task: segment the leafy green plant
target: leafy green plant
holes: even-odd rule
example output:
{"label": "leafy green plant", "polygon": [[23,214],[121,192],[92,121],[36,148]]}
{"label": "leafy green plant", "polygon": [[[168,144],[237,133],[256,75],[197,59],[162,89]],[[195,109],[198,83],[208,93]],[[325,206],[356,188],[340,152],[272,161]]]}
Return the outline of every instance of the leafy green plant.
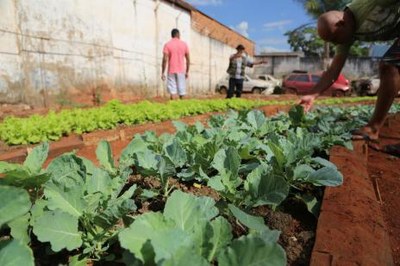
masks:
{"label": "leafy green plant", "polygon": [[[218,265],[249,265],[253,264],[272,265],[286,265],[286,257],[282,248],[276,243],[279,232],[269,230],[260,217],[257,221],[257,226],[252,226],[251,222],[243,223],[253,229],[250,233],[237,239],[233,239],[231,226],[225,218],[220,216],[213,199],[206,197],[198,197],[175,190],[167,200],[163,213],[150,212],[139,217],[126,229],[119,236],[121,246],[133,253],[135,260],[146,265],[185,265],[189,260],[192,265],[207,265],[218,261]],[[241,214],[240,210],[234,209]]]}
{"label": "leafy green plant", "polygon": [[2,266],[14,266],[19,265],[34,266],[34,259],[32,251],[27,245],[17,240],[0,240],[0,261]]}
{"label": "leafy green plant", "polygon": [[[215,100],[198,100],[194,99],[178,101],[172,101],[164,104],[146,101],[135,104],[126,105],[116,100],[110,101],[103,106],[94,108],[63,110],[57,113],[51,110],[46,116],[34,115],[26,118],[8,117],[3,120],[0,124],[0,139],[11,145],[34,143],[57,140],[64,136],[74,133],[80,134],[93,131],[99,129],[110,129],[122,124],[128,125],[162,121],[170,119],[178,119],[184,116],[200,114],[211,112],[219,112],[226,111],[230,109],[239,110],[246,110],[267,105],[293,105],[295,101],[267,101],[259,100],[253,101],[239,98],[237,99],[223,100],[219,99]],[[326,99],[317,101],[318,104],[339,104],[348,102],[352,103],[362,101],[371,100],[371,98],[363,97],[354,97],[352,98]]]}
{"label": "leafy green plant", "polygon": [[2,161],[0,163],[0,174],[4,175],[0,180],[0,185],[7,185],[25,188],[25,189],[30,190],[37,193],[43,183],[44,184],[51,176],[43,170],[42,167],[48,155],[49,147],[49,143],[42,143],[31,150],[28,154],[23,164],[17,164],[9,163]]}
{"label": "leafy green plant", "polygon": [[[113,166],[111,152],[107,143],[103,142],[99,145],[97,152],[102,168],[97,168],[90,161],[77,157],[73,154],[65,154],[53,160],[46,170],[51,174],[51,178],[44,186],[44,199],[36,202],[34,206],[35,211],[32,215],[31,223],[33,228],[33,232],[41,242],[49,242],[53,251],[59,251],[64,248],[71,251],[78,248],[82,248],[82,256],[96,260],[104,257],[109,246],[116,241],[116,235],[123,226],[122,219],[137,208],[132,198],[137,186],[131,186],[127,191],[122,191],[130,173],[129,169],[116,170]],[[49,226],[49,219],[53,221]]]}

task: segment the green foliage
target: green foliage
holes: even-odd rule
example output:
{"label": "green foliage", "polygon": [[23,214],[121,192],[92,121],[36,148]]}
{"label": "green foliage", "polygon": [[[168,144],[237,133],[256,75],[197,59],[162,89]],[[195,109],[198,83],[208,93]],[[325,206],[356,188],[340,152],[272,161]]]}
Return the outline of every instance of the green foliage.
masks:
{"label": "green foliage", "polygon": [[343,9],[346,5],[347,4],[351,2],[351,0],[299,0],[295,0],[298,2],[303,5],[304,8],[307,12],[310,15],[314,18],[316,18],[323,13],[332,10],[343,10]]}
{"label": "green foliage", "polygon": [[22,165],[9,163],[5,162],[0,162],[0,174],[4,174],[4,177],[0,179],[0,185],[10,185],[20,187],[37,190],[44,183],[49,179],[49,174],[42,170],[42,166],[47,158],[49,147],[49,143],[42,143],[34,148],[28,155],[26,159]]}
{"label": "green foliage", "polygon": [[[310,57],[322,57],[324,53],[325,46],[324,45],[324,41],[319,37],[317,33],[316,26],[314,25],[307,24],[290,31],[287,31],[284,35],[288,37],[288,43],[293,51],[298,52],[303,52],[305,56]],[[349,54],[351,56],[368,56],[369,50],[368,45],[365,44],[365,42],[355,41],[351,47]],[[331,47],[330,52],[330,56],[333,56],[335,53],[335,45],[330,44]]]}
{"label": "green foliage", "polygon": [[286,32],[285,35],[288,36],[288,43],[293,51],[297,52],[299,51],[303,52],[305,56],[319,56],[323,54],[324,48],[324,42],[317,34],[315,26],[304,26],[306,27],[301,27],[294,30]]}
{"label": "green foliage", "polygon": [[[114,247],[126,248],[122,261],[130,261],[129,265],[186,265],[190,259],[191,265],[249,265],[253,264],[270,265],[286,265],[285,251],[277,244],[280,232],[268,228],[262,218],[250,215],[249,210],[255,206],[270,205],[273,209],[290,197],[303,201],[308,210],[317,217],[320,205],[319,198],[310,192],[310,188],[322,186],[337,186],[343,183],[343,177],[334,164],[324,159],[333,145],[341,145],[351,148],[350,130],[366,123],[372,112],[371,106],[315,108],[313,112],[305,113],[301,107],[293,107],[288,114],[279,114],[274,117],[267,117],[259,110],[234,112],[211,117],[207,126],[200,123],[189,125],[175,121],[177,132],[173,135],[166,134],[159,136],[151,132],[136,136],[122,153],[119,162],[114,161],[109,142],[101,142],[96,151],[100,167],[96,167],[93,162],[70,153],[63,154],[52,161],[46,169],[41,168],[47,157],[48,144],[42,144],[33,149],[23,164],[0,163],[0,169],[3,176],[0,180],[0,228],[2,233],[0,243],[0,265],[33,265],[33,255],[28,245],[31,241],[32,233],[36,235],[36,239],[55,252],[63,251],[70,256],[69,265],[84,265],[88,260],[115,261]],[[149,190],[127,181],[131,173],[159,178],[166,201],[162,214],[151,212],[144,214],[138,212],[135,202],[159,196],[159,191]],[[198,197],[178,191],[172,191],[170,184],[171,178],[208,185],[216,190],[221,198],[218,204],[210,197]],[[244,230],[244,234],[235,239],[232,233],[232,224]],[[400,112],[400,105],[394,104],[391,111]],[[338,103],[330,99],[320,103]]]}
{"label": "green foliage", "polygon": [[48,211],[44,212],[43,216],[39,217],[35,223],[33,231],[40,241],[45,242],[51,242],[52,250],[57,252],[64,248],[70,251],[80,247],[82,244],[82,236],[78,229],[78,218],[60,210],[56,210],[54,211]]}
{"label": "green foliage", "polygon": [[[263,261],[270,260],[280,262],[283,266],[286,262],[286,257],[284,251],[276,242],[275,237],[269,237],[275,241],[266,241],[261,237],[261,233],[266,234],[270,232],[261,219],[260,223],[264,225],[259,235],[253,234],[248,236],[251,240],[247,242],[240,240],[233,240],[230,225],[219,213],[214,200],[207,197],[198,197],[175,190],[168,199],[163,213],[146,213],[135,220],[130,227],[119,235],[121,245],[133,253],[138,260],[147,265],[174,265],[184,263],[183,259],[188,258],[186,254],[190,254],[190,261],[192,265],[207,265],[214,262],[218,259],[219,264],[223,264],[232,256],[248,264],[237,264],[240,265],[251,265],[259,262],[259,257],[252,257],[260,252],[270,251],[269,257],[266,253]],[[241,258],[241,251],[244,247],[249,253],[245,259]],[[251,250],[257,247],[257,251]]]}
{"label": "green foliage", "polygon": [[32,205],[30,201],[29,194],[23,189],[17,187],[7,186],[0,185],[0,196],[2,203],[0,206],[0,228],[5,224],[14,220],[26,214],[29,210]]}
{"label": "green foliage", "polygon": [[286,265],[286,257],[283,249],[279,246],[275,244],[271,243],[266,243],[260,238],[252,236],[245,236],[233,241],[230,247],[223,252],[218,258],[219,265],[224,266],[258,265],[275,266]]}
{"label": "green foliage", "polygon": [[79,109],[63,110],[58,113],[52,111],[44,116],[35,115],[25,118],[7,117],[0,125],[0,139],[10,145],[36,143],[52,140],[57,140],[63,136],[73,133],[80,134],[98,129],[111,129],[116,127],[121,124],[129,125],[150,122],[157,122],[172,119],[177,119],[183,116],[199,114],[216,111],[224,111],[228,109],[234,109],[238,110],[251,108],[267,104],[269,104],[261,101],[252,101],[244,99],[220,100],[194,100],[171,101],[165,104],[146,101],[135,104],[125,105],[116,100],[112,100],[102,107],[87,109]]}
{"label": "green foliage", "polygon": [[[289,105],[295,103],[292,101],[265,101],[261,100],[253,101],[240,98],[225,100],[200,100],[192,99],[188,100],[172,101],[164,104],[145,101],[135,104],[125,105],[114,99],[101,107],[86,109],[71,109],[63,110],[58,113],[51,111],[46,116],[34,115],[26,118],[6,117],[0,124],[0,139],[10,145],[37,143],[57,140],[72,133],[81,134],[87,132],[91,132],[98,129],[111,129],[123,124],[130,125],[162,121],[170,119],[178,119],[184,116],[194,115],[212,112],[217,112],[226,111],[230,109],[239,110],[246,110],[267,105]],[[359,101],[363,98],[347,99],[340,99],[341,102],[354,101]]]}
{"label": "green foliage", "polygon": [[34,266],[34,259],[33,254],[31,250],[27,245],[22,243],[17,240],[0,240],[0,265],[5,266],[22,266],[20,265],[28,266]]}
{"label": "green foliage", "polygon": [[[122,220],[131,212],[136,210],[136,206],[132,198],[137,186],[132,186],[122,193],[122,189],[125,184],[130,173],[129,169],[115,169],[108,143],[103,142],[98,145],[97,154],[104,169],[98,168],[88,161],[71,154],[65,154],[53,160],[46,170],[51,174],[51,178],[44,186],[44,200],[38,201],[35,212],[40,214],[32,221],[33,231],[40,241],[49,242],[53,251],[59,251],[63,249],[72,250],[81,248],[85,258],[99,259],[107,254],[108,245],[122,228]],[[49,220],[53,221],[51,225],[47,224]]]}

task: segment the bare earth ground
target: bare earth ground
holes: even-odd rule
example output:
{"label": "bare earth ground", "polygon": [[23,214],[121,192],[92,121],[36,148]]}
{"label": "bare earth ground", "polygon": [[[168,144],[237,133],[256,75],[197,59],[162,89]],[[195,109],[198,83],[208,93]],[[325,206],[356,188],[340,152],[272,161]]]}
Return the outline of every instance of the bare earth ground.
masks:
{"label": "bare earth ground", "polygon": [[[370,149],[368,159],[368,170],[371,180],[375,187],[375,191],[379,201],[380,199],[385,222],[388,229],[393,257],[395,265],[400,265],[400,199],[399,195],[400,191],[400,158],[395,157],[382,152]],[[380,135],[381,146],[388,144],[400,143],[400,114],[398,114],[395,119],[390,120],[389,127],[384,128]]]}

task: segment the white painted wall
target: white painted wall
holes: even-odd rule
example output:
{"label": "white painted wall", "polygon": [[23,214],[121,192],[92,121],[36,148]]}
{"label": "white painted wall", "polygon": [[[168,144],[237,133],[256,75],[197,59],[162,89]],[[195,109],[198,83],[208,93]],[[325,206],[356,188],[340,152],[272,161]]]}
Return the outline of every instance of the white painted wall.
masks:
{"label": "white painted wall", "polygon": [[196,92],[200,92],[204,94],[209,94],[214,92],[216,83],[227,75],[226,71],[228,67],[230,54],[231,56],[236,50],[229,46],[225,45],[220,42],[210,38],[197,32],[193,31],[192,36],[191,58],[192,58],[190,83],[196,88]]}
{"label": "white painted wall", "polygon": [[189,12],[167,2],[154,0],[34,0],[0,0],[0,102],[23,102],[35,105],[47,105],[49,100],[59,95],[89,92],[97,88],[111,88],[112,93],[126,92],[138,96],[166,96],[166,90],[160,78],[163,44],[169,40],[171,29],[177,27],[181,33],[181,39],[188,43],[191,53],[192,64],[189,82],[189,92],[194,95],[214,92],[215,82],[225,74],[229,55],[234,51],[231,47],[198,33],[191,28],[191,20]]}

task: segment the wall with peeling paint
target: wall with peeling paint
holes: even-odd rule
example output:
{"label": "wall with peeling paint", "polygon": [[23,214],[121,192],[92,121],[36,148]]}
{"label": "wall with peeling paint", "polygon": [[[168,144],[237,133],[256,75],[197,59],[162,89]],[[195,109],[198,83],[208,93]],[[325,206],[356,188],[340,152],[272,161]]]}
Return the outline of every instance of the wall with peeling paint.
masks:
{"label": "wall with peeling paint", "polygon": [[189,92],[194,95],[213,92],[215,84],[225,73],[228,57],[233,52],[233,48],[192,29],[190,12],[168,2],[152,0],[34,0],[0,0],[0,102],[14,103],[19,102],[37,106],[48,106],[55,103],[76,102],[88,103],[96,94],[104,100],[117,97],[127,100],[142,97],[166,96],[165,86],[160,79],[162,52],[163,44],[169,40],[171,29],[177,27],[181,32],[181,39],[187,42],[190,48],[192,61]]}

